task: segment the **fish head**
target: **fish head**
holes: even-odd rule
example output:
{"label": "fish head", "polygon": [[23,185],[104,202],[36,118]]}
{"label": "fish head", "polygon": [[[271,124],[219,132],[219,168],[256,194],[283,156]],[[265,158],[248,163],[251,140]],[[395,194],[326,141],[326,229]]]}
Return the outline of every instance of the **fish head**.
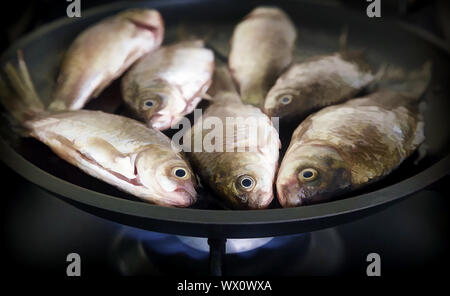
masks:
{"label": "fish head", "polygon": [[308,115],[312,108],[313,94],[308,89],[308,87],[296,85],[295,87],[278,87],[276,84],[268,93],[265,100],[263,109],[266,114],[271,117],[279,117],[285,120],[295,120],[302,119]]}
{"label": "fish head", "polygon": [[155,38],[155,43],[159,45],[162,43],[164,35],[164,21],[161,15],[157,10],[151,9],[130,9],[121,13],[120,17],[129,21],[137,27],[137,28],[151,32]]}
{"label": "fish head", "polygon": [[266,167],[261,163],[260,165],[258,162],[252,163],[242,164],[242,162],[237,161],[230,164],[237,167],[238,170],[227,167],[222,167],[215,172],[216,178],[216,188],[218,188],[221,194],[233,208],[240,209],[262,209],[267,208],[273,198],[273,188],[274,174]]}
{"label": "fish head", "polygon": [[161,82],[156,82],[147,88],[145,88],[133,93],[131,92],[125,92],[124,98],[127,105],[131,108],[134,113],[151,127],[160,130],[164,130],[169,128],[178,120],[179,116],[183,111],[185,109],[186,103],[181,93],[177,88]]}
{"label": "fish head", "polygon": [[197,184],[195,176],[189,164],[181,155],[176,153],[169,148],[163,147],[159,145],[151,145],[145,150],[139,153],[136,158],[135,165],[136,170],[139,181],[143,186],[151,192],[155,203],[165,205],[181,207],[187,207],[196,202],[197,194],[195,189]]}
{"label": "fish head", "polygon": [[348,165],[336,150],[332,147],[315,145],[304,145],[288,152],[283,160],[279,170],[276,184],[279,201],[283,207],[293,207],[327,201],[340,192],[347,189],[351,186],[351,172]]}

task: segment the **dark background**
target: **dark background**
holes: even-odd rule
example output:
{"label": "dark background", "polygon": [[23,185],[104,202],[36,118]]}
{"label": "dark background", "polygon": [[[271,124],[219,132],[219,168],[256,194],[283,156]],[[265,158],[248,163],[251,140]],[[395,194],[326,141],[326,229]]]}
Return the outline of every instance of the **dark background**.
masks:
{"label": "dark background", "polygon": [[[87,276],[119,275],[114,257],[110,253],[111,244],[120,229],[120,225],[95,217],[71,206],[26,181],[4,165],[0,164],[2,175],[0,249],[2,269],[10,275],[28,276],[47,275],[65,276],[66,255],[74,251],[82,256],[82,275]],[[391,207],[375,215],[336,228],[344,243],[345,259],[338,273],[365,276],[366,256],[372,252],[380,253],[382,260],[382,275],[399,276],[406,275],[425,276],[448,276],[449,257],[449,226],[448,222],[450,177],[448,176],[420,193],[402,200]],[[1,23],[0,38],[2,51],[13,41],[41,25],[65,15],[68,2],[63,0],[57,1],[11,1],[1,11]],[[410,1],[382,0],[383,17],[398,18],[419,26],[431,32],[441,39],[449,40],[448,17],[449,1]],[[273,270],[283,270],[293,257],[298,256],[296,245],[285,248],[285,254],[277,254],[276,249],[273,255],[280,258],[273,266]],[[162,274],[173,273],[180,273],[185,263],[182,256],[179,262],[168,261],[169,272],[167,267],[158,269]],[[352,9],[365,9],[368,3],[362,0],[344,1]],[[82,10],[111,1],[97,0],[93,1],[81,0]],[[208,264],[205,260],[199,260],[198,265]]]}
{"label": "dark background", "polygon": [[[14,1],[8,0],[0,13],[1,17],[0,40],[3,49],[10,43],[38,26],[49,22],[66,15],[66,8],[71,3],[64,0],[34,0]],[[450,5],[447,0],[381,0],[382,6],[382,18],[398,18],[417,25],[431,32],[440,38],[449,40],[450,36]],[[318,2],[340,2],[352,9],[364,11],[369,3],[365,0],[316,0]],[[110,3],[116,1],[98,0],[81,0],[81,11],[100,5]],[[292,0],[295,1],[305,1],[309,2],[314,0]],[[263,1],[253,1],[256,4]],[[212,6],[215,1],[210,0]],[[276,1],[269,2],[276,4]],[[163,0],[168,2],[172,0]],[[173,2],[181,2],[177,0]]]}

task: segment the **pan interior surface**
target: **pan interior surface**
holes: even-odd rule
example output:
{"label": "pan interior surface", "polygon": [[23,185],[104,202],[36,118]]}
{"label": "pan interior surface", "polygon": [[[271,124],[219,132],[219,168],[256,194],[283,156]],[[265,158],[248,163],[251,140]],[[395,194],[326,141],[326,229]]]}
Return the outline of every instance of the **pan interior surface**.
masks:
{"label": "pan interior surface", "polygon": [[[448,51],[428,41],[396,22],[367,19],[364,11],[351,11],[339,6],[316,4],[293,1],[281,1],[278,5],[286,10],[298,27],[298,36],[295,60],[299,61],[314,55],[331,53],[338,50],[339,37],[344,27],[348,27],[348,48],[353,49],[366,49],[368,60],[376,70],[383,62],[399,66],[409,70],[417,68],[430,59],[433,64],[433,78],[424,100],[425,131],[427,154],[416,164],[418,153],[409,158],[396,170],[382,181],[350,194],[343,199],[323,204],[290,209],[281,209],[275,200],[271,209],[256,211],[235,211],[223,210],[208,190],[200,190],[200,202],[192,209],[164,208],[142,202],[101,181],[89,176],[57,157],[43,144],[33,139],[18,137],[9,124],[3,123],[0,131],[3,139],[1,156],[5,162],[25,178],[81,208],[114,221],[152,230],[188,235],[205,236],[248,237],[277,235],[314,230],[344,222],[364,215],[371,209],[410,194],[437,180],[449,170],[449,144],[450,110],[448,81],[450,65]],[[164,43],[169,44],[179,39],[201,38],[216,51],[217,64],[224,63],[218,56],[229,56],[229,39],[236,24],[254,5],[235,1],[218,1],[216,5],[202,1],[187,1],[168,3],[155,1],[148,3],[118,3],[85,11],[79,19],[63,19],[45,26],[18,41],[1,57],[2,68],[7,61],[15,61],[15,54],[18,49],[22,50],[33,80],[42,99],[47,103],[58,72],[58,68],[65,51],[79,32],[105,17],[131,7],[152,7],[158,9],[165,19],[167,31]],[[96,99],[91,101],[85,108],[121,114],[120,84],[118,79]],[[292,128],[280,125],[280,135],[285,149],[288,145]],[[169,135],[176,131],[167,131]]]}

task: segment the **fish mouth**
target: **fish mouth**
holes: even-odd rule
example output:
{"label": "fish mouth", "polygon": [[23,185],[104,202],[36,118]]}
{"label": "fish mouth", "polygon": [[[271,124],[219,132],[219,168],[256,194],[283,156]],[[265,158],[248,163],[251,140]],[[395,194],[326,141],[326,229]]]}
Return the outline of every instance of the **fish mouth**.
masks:
{"label": "fish mouth", "polygon": [[[294,195],[293,195],[289,193],[284,193],[282,198],[280,195],[280,203],[284,208],[297,207],[302,206],[306,203],[304,203],[302,198],[296,194]],[[282,192],[285,191],[284,189]]]}
{"label": "fish mouth", "polygon": [[249,196],[244,195],[240,196],[241,195],[235,196],[234,200],[229,202],[232,207],[236,209],[247,210],[258,210],[265,209],[269,206],[272,201],[274,197],[273,192],[260,192],[253,195]]}
{"label": "fish mouth", "polygon": [[173,118],[162,115],[156,114],[151,117],[148,120],[150,127],[151,127],[158,130],[164,130],[169,129],[172,125]]}
{"label": "fish mouth", "polygon": [[297,185],[282,185],[278,191],[280,204],[285,208],[294,207],[304,206],[309,205],[320,203],[328,201],[332,198],[332,194],[326,191],[309,191],[302,186],[300,187]]}
{"label": "fish mouth", "polygon": [[264,106],[263,111],[267,116],[271,117],[275,116],[277,112],[276,111],[275,109],[271,108],[265,108]]}
{"label": "fish mouth", "polygon": [[285,208],[298,207],[304,205],[302,198],[296,195],[292,196],[285,194],[283,198],[280,198],[280,204]]}
{"label": "fish mouth", "polygon": [[179,207],[186,207],[190,206],[196,202],[197,200],[197,193],[193,185],[189,184],[190,185],[185,185],[174,190],[173,193],[174,199],[171,200],[173,205]]}
{"label": "fish mouth", "polygon": [[265,114],[270,117],[284,117],[289,111],[286,112],[286,108],[283,108],[274,104],[270,103],[271,104],[265,104],[262,109]]}
{"label": "fish mouth", "polygon": [[273,107],[265,107],[263,108],[263,112],[269,117],[277,117],[283,120],[284,121],[289,121],[293,119],[292,114],[294,109],[288,109],[284,108],[284,109],[277,106]]}
{"label": "fish mouth", "polygon": [[292,179],[294,180],[287,181],[281,184],[277,184],[278,199],[282,207],[286,208],[291,207],[296,207],[304,205],[304,193],[298,184],[298,180]]}
{"label": "fish mouth", "polygon": [[249,197],[249,199],[247,205],[249,209],[254,210],[266,209],[270,204],[272,201],[274,197],[273,190],[269,190],[271,191],[259,191],[255,196]]}

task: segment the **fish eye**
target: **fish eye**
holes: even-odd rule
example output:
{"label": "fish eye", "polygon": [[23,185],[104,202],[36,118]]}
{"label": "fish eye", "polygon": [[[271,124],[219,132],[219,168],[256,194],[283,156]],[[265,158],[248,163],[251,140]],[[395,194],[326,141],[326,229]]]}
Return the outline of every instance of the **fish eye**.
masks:
{"label": "fish eye", "polygon": [[303,169],[299,174],[298,177],[301,182],[309,182],[315,180],[318,176],[318,171],[312,168],[305,168],[307,169]]}
{"label": "fish eye", "polygon": [[292,95],[284,95],[280,97],[280,102],[285,105],[289,104],[291,103],[293,98]]}
{"label": "fish eye", "polygon": [[178,178],[183,180],[188,178],[190,176],[185,168],[178,167],[173,169],[173,175]]}
{"label": "fish eye", "polygon": [[237,184],[239,188],[245,191],[249,191],[251,190],[255,187],[256,183],[253,177],[246,175],[242,175],[244,176],[240,176],[237,181]]}
{"label": "fish eye", "polygon": [[148,99],[143,102],[143,106],[144,110],[147,110],[152,108],[157,105],[157,102],[156,101],[152,99]]}

